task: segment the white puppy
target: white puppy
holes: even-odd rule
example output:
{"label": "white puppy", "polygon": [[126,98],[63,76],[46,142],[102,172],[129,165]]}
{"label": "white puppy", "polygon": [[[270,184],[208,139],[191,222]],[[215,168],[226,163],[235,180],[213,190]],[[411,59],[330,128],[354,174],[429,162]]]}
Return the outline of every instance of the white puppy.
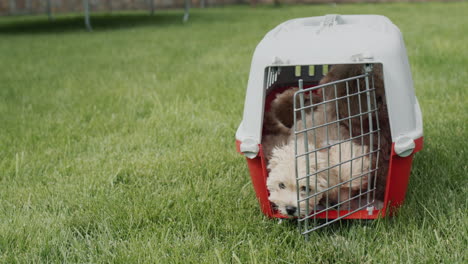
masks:
{"label": "white puppy", "polygon": [[[307,156],[304,151],[304,136],[298,136],[297,179],[296,174],[295,140],[291,139],[286,145],[274,148],[268,166],[269,172],[269,176],[267,180],[267,187],[270,193],[269,200],[276,206],[280,213],[291,217],[299,215],[297,208],[298,204],[298,199],[305,199],[300,203],[300,216],[305,216],[307,206],[310,213],[317,207],[321,199],[326,195],[333,202],[339,202],[348,200],[354,190],[364,189],[367,185],[368,174],[370,165],[369,159],[367,154],[367,147],[356,144],[349,140],[326,148],[320,151],[313,151],[316,149],[310,138],[307,142],[309,151],[308,157],[309,163],[309,170],[308,174],[306,162]],[[309,181],[309,191],[307,194],[307,177]],[[299,195],[297,192],[296,183],[299,183]],[[341,196],[340,199],[336,199],[337,196]],[[346,193],[342,190],[348,190]]]}

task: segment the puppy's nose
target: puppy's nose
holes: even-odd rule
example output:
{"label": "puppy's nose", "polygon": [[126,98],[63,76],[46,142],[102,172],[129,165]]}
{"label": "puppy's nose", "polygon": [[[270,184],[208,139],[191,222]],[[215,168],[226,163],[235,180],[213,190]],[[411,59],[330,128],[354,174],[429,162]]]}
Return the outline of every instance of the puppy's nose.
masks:
{"label": "puppy's nose", "polygon": [[288,214],[289,215],[294,215],[297,209],[295,206],[286,206],[286,211]]}

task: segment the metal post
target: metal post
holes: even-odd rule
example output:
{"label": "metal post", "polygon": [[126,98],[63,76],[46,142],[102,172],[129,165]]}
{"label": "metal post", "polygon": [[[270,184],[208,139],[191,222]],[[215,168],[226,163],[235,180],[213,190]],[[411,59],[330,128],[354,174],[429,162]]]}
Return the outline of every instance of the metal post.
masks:
{"label": "metal post", "polygon": [[86,29],[91,32],[92,30],[92,28],[90,20],[90,15],[89,0],[84,0],[84,17]]}
{"label": "metal post", "polygon": [[189,18],[190,1],[191,0],[185,0],[185,11],[183,19],[183,22],[187,22]]}
{"label": "metal post", "polygon": [[27,0],[26,3],[26,8],[28,12],[28,13],[32,13],[33,9],[32,11],[32,5],[31,1],[33,0]]}
{"label": "metal post", "polygon": [[52,7],[51,0],[47,0],[47,13],[49,21],[53,20],[52,13]]}
{"label": "metal post", "polygon": [[13,15],[15,14],[16,8],[16,4],[15,0],[10,0],[9,9],[10,14]]}
{"label": "metal post", "polygon": [[149,0],[150,2],[150,15],[154,15],[154,8],[155,10],[154,4],[154,0]]}

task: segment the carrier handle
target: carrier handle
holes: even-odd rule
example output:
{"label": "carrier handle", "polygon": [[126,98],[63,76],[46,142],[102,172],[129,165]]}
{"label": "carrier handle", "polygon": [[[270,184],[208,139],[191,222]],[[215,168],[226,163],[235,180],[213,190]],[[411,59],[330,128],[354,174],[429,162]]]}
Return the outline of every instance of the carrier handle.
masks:
{"label": "carrier handle", "polygon": [[320,27],[317,32],[318,33],[326,29],[329,29],[339,24],[342,24],[343,22],[343,21],[340,16],[341,15],[335,14],[326,14],[323,19],[320,23]]}
{"label": "carrier handle", "polygon": [[335,14],[328,14],[324,16],[324,18],[320,24],[320,25],[322,28],[335,26],[336,25],[338,24],[338,19],[337,19],[339,15]]}

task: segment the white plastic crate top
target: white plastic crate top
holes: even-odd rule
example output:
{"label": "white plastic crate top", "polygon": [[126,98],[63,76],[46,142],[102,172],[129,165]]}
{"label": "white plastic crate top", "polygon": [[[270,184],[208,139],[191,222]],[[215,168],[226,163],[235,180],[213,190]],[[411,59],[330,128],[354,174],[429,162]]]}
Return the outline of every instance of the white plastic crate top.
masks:
{"label": "white plastic crate top", "polygon": [[258,153],[258,146],[261,142],[264,102],[266,94],[265,79],[265,69],[272,66],[318,65],[362,63],[382,63],[392,139],[395,144],[395,152],[402,156],[408,156],[414,147],[414,140],[423,136],[422,119],[419,105],[414,93],[413,83],[405,47],[401,32],[387,17],[376,15],[325,15],[327,16],[294,19],[284,22],[269,32],[257,46],[253,56],[247,89],[244,110],[243,119],[236,133],[236,139],[241,142],[240,149],[248,158],[254,158]]}

